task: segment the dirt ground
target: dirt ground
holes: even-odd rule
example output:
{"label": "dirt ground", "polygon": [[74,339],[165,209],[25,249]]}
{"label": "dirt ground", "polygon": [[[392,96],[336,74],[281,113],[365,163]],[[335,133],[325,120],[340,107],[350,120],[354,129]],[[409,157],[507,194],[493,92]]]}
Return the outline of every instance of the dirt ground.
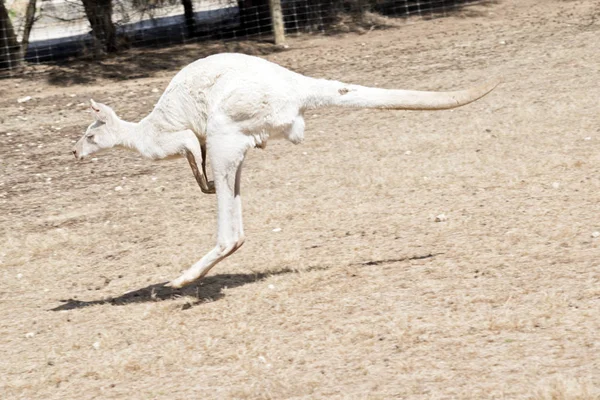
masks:
{"label": "dirt ground", "polygon": [[[41,75],[0,81],[0,243],[0,398],[5,399],[216,399],[236,398],[431,399],[598,399],[600,395],[600,237],[594,237],[600,229],[600,40],[599,1],[506,1],[468,8],[454,16],[431,20],[409,19],[392,28],[359,34],[294,38],[286,52],[271,52],[260,43],[193,44],[152,53],[146,51],[104,61],[102,66],[82,63],[53,68]],[[243,181],[246,244],[197,285],[176,292],[161,287],[211,249],[215,239],[215,197],[201,194],[185,160],[153,162],[117,149],[77,164],[69,151],[91,120],[86,104],[90,97],[113,106],[123,119],[138,120],[145,116],[177,70],[191,60],[216,49],[268,53],[263,56],[304,74],[372,86],[440,90],[460,88],[502,75],[505,83],[484,99],[455,111],[421,112],[322,110],[307,115],[306,141],[300,146],[274,141],[248,155]],[[16,99],[30,95],[32,100],[19,104]]]}

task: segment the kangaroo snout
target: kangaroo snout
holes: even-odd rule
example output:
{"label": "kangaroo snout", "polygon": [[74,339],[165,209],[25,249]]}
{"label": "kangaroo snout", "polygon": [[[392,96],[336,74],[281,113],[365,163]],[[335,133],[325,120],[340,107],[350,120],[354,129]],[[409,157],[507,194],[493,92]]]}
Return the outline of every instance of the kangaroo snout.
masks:
{"label": "kangaroo snout", "polygon": [[83,157],[79,155],[77,149],[75,148],[72,149],[72,154],[73,154],[76,160],[78,160],[78,161],[83,159]]}

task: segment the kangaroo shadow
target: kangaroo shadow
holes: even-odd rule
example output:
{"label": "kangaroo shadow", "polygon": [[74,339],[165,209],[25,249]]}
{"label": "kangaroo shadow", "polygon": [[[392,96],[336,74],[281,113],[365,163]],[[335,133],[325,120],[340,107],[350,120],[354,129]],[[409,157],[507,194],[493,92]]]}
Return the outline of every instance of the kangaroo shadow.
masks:
{"label": "kangaroo shadow", "polygon": [[[205,278],[199,282],[180,289],[174,289],[163,286],[166,282],[150,285],[146,287],[125,293],[119,296],[87,301],[74,299],[60,300],[65,303],[49,310],[58,311],[78,309],[96,305],[111,305],[120,306],[130,304],[174,299],[186,296],[195,297],[195,301],[184,304],[181,309],[185,310],[208,301],[215,301],[224,297],[223,288],[233,288],[261,281],[272,276],[294,273],[327,270],[333,267],[320,265],[301,270],[286,268],[280,270],[268,272],[245,274],[221,274]],[[351,264],[360,267],[369,267],[408,261],[429,259],[444,253],[430,253],[423,255],[418,255],[387,259],[365,261]]]}
{"label": "kangaroo shadow", "polygon": [[63,304],[49,310],[51,311],[58,311],[78,309],[96,305],[106,305],[106,304],[118,306],[139,303],[166,300],[187,296],[196,297],[195,301],[186,303],[182,308],[184,310],[196,305],[209,301],[214,301],[224,297],[223,289],[237,287],[252,283],[261,281],[271,276],[298,272],[298,271],[287,268],[279,271],[265,273],[243,274],[221,274],[208,277],[199,282],[180,289],[174,289],[163,286],[166,282],[150,285],[146,287],[125,293],[119,296],[106,298],[99,300],[91,300],[87,301],[74,299],[60,300]]}

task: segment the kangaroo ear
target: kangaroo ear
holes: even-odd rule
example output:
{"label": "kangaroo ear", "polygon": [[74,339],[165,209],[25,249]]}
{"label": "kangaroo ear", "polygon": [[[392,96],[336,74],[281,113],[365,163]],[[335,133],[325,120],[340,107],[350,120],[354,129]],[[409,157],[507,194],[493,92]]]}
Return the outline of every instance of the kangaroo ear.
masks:
{"label": "kangaroo ear", "polygon": [[111,121],[115,114],[113,110],[109,106],[103,105],[105,104],[95,102],[93,99],[90,99],[91,107],[92,111],[94,115],[95,119],[101,122],[107,123]]}

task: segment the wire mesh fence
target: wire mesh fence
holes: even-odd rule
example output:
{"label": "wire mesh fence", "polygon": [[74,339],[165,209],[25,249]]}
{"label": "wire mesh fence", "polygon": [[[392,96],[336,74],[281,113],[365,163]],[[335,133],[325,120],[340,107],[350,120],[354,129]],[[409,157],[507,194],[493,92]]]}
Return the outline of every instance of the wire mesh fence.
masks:
{"label": "wire mesh fence", "polygon": [[[19,74],[23,66],[64,60],[72,57],[91,56],[95,57],[133,47],[166,46],[209,39],[226,40],[252,39],[272,40],[272,24],[270,0],[0,0],[0,75]],[[484,0],[280,0],[286,36],[307,33],[324,33],[349,30],[349,26],[371,29],[381,23],[374,16],[380,15],[391,18],[402,18],[412,16],[432,17],[443,16],[456,11],[469,4],[480,3]]]}

